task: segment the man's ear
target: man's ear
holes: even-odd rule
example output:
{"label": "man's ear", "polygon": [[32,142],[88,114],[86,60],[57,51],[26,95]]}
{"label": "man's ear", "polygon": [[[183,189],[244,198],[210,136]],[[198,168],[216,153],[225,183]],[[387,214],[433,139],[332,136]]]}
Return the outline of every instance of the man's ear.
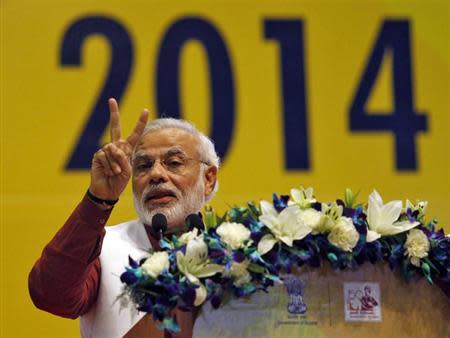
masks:
{"label": "man's ear", "polygon": [[217,174],[217,167],[213,166],[209,166],[205,171],[204,173],[205,191],[205,196],[207,196],[211,194],[216,184]]}

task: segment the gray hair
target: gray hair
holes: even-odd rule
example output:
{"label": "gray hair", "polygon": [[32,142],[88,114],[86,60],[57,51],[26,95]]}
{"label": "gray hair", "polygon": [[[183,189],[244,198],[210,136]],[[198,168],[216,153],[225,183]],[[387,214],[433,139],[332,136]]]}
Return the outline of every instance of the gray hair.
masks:
{"label": "gray hair", "polygon": [[[215,166],[218,170],[220,165],[220,160],[217,154],[213,143],[211,139],[202,133],[191,123],[185,120],[172,118],[161,118],[149,122],[146,126],[141,137],[147,134],[158,130],[170,128],[174,128],[183,130],[197,138],[200,145],[200,149],[198,149],[203,164],[201,173],[204,173],[205,168],[204,165]],[[213,191],[205,198],[207,203],[215,194],[218,190],[218,181],[216,180]]]}

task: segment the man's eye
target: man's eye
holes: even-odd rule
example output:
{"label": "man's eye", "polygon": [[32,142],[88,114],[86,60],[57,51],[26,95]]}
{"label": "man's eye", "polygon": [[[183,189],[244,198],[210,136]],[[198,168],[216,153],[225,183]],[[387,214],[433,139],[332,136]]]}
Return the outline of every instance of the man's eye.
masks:
{"label": "man's eye", "polygon": [[166,165],[170,168],[177,168],[183,165],[184,163],[183,161],[176,159],[172,159],[167,161],[166,160]]}
{"label": "man's eye", "polygon": [[136,170],[138,171],[142,171],[150,169],[152,166],[152,164],[150,163],[141,163],[136,165]]}

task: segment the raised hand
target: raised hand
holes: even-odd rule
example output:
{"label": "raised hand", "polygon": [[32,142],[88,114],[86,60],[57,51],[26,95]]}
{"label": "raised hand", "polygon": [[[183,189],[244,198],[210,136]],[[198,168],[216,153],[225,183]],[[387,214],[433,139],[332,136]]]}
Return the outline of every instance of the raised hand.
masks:
{"label": "raised hand", "polygon": [[147,122],[149,112],[145,109],[142,113],[131,135],[125,139],[121,139],[121,133],[119,107],[116,100],[112,98],[108,100],[110,112],[110,130],[111,142],[104,146],[94,154],[91,169],[91,181],[89,190],[92,194],[101,199],[110,200],[118,199],[125,188],[131,176],[131,166],[130,159],[134,148],[143,132]]}

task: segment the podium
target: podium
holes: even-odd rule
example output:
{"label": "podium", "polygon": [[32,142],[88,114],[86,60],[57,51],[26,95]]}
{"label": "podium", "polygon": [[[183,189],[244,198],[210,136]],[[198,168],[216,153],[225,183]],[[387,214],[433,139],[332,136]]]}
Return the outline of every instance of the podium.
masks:
{"label": "podium", "polygon": [[355,270],[333,271],[327,262],[320,268],[301,267],[286,278],[288,282],[284,285],[278,285],[271,288],[268,293],[260,292],[256,293],[246,300],[234,300],[217,310],[213,310],[206,303],[197,319],[194,328],[194,338],[220,337],[225,338],[252,337],[263,338],[297,338],[301,337],[314,338],[338,337],[353,338],[364,338],[387,337],[397,338],[450,337],[450,299],[435,285],[430,285],[425,278],[419,278],[408,283],[404,280],[399,270],[391,271],[386,263],[374,265],[366,263]]}
{"label": "podium", "polygon": [[[241,337],[274,338],[329,338],[333,337],[358,338],[376,338],[380,337],[399,338],[450,338],[450,299],[435,285],[430,285],[425,278],[418,278],[407,283],[401,275],[399,270],[391,271],[387,264],[372,265],[368,263],[360,266],[358,270],[333,271],[327,262],[322,268],[303,267],[286,276],[286,282],[270,288],[268,293],[258,292],[247,299],[235,299],[216,310],[212,309],[209,303],[204,304],[194,323],[194,315],[178,310],[174,312],[183,332],[172,337],[183,338],[237,338]],[[146,315],[141,321],[126,334],[123,338],[162,338],[167,337],[157,326],[150,316]]]}
{"label": "podium", "polygon": [[[169,335],[163,331],[157,328],[162,323],[154,321],[151,315],[147,314],[122,338],[165,338]],[[184,312],[178,309],[174,313],[177,322],[181,328],[181,332],[177,334],[170,335],[170,337],[177,338],[192,338],[192,331],[194,323],[194,314],[189,312]]]}

